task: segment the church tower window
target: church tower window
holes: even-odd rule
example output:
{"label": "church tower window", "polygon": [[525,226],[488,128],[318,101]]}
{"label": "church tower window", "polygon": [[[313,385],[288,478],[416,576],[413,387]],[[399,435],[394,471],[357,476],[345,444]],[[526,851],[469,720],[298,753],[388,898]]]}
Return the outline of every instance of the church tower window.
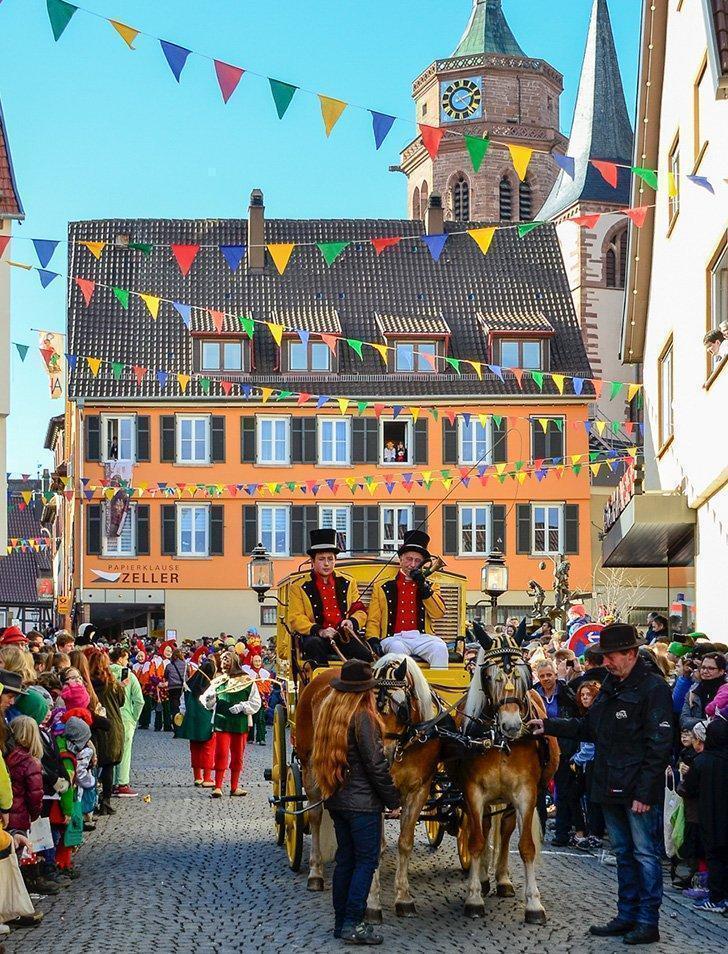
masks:
{"label": "church tower window", "polygon": [[526,180],[521,182],[519,186],[519,219],[524,222],[532,221],[533,217],[533,210],[532,191],[530,183]]}
{"label": "church tower window", "polygon": [[501,180],[499,189],[500,207],[500,221],[512,221],[513,202],[512,189],[510,181],[508,177],[504,175]]}
{"label": "church tower window", "polygon": [[421,218],[420,191],[418,187],[415,187],[413,194],[412,205],[412,218],[417,220]]}
{"label": "church tower window", "polygon": [[621,227],[611,238],[605,249],[605,280],[607,288],[617,288],[621,289],[625,287],[627,248],[628,235],[626,227]]}
{"label": "church tower window", "polygon": [[470,220],[470,189],[468,180],[463,173],[458,173],[452,187],[452,208],[455,221],[460,222],[466,222]]}
{"label": "church tower window", "polygon": [[420,214],[419,218],[424,219],[428,207],[429,197],[429,187],[427,181],[423,180],[420,191]]}

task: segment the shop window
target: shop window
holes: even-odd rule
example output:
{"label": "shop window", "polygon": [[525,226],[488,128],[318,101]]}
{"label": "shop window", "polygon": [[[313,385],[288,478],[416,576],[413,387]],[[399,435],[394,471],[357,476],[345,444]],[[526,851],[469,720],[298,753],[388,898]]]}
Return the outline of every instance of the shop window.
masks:
{"label": "shop window", "polygon": [[388,466],[393,465],[407,465],[412,463],[413,457],[413,429],[411,420],[380,419],[380,463]]}

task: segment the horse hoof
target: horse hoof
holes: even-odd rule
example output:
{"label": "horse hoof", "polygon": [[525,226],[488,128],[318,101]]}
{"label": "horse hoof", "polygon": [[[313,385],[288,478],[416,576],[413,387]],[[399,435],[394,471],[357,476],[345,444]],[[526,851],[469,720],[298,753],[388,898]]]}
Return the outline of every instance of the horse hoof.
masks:
{"label": "horse hoof", "polygon": [[525,923],[530,924],[542,925],[546,924],[546,912],[541,908],[540,910],[526,910],[525,915]]}
{"label": "horse hoof", "polygon": [[416,909],[413,901],[409,901],[405,902],[395,902],[395,912],[397,916],[411,918],[416,916]]}
{"label": "horse hoof", "polygon": [[489,879],[484,879],[486,880],[481,881],[481,891],[484,897],[488,896],[490,892],[490,883]]}
{"label": "horse hoof", "polygon": [[371,924],[381,924],[383,920],[382,913],[382,909],[377,909],[367,908],[365,915],[365,921]]}
{"label": "horse hoof", "polygon": [[316,876],[312,876],[308,878],[307,885],[307,890],[313,892],[324,892],[324,881],[322,877]]}
{"label": "horse hoof", "polygon": [[485,906],[483,902],[475,903],[467,902],[465,906],[465,916],[475,919],[484,917],[485,913]]}
{"label": "horse hoof", "polygon": [[514,887],[510,884],[498,884],[496,889],[496,893],[497,897],[515,897],[515,891]]}

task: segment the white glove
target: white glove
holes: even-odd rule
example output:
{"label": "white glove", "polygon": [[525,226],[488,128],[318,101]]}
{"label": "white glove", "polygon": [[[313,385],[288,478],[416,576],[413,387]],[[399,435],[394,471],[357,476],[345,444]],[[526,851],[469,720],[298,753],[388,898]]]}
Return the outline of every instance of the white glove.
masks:
{"label": "white glove", "polygon": [[179,710],[180,714],[184,716],[186,713],[186,706],[184,696],[183,694],[180,699],[179,708]]}
{"label": "white glove", "polygon": [[66,792],[69,787],[69,780],[60,776],[54,784],[54,791],[58,794],[62,794]]}
{"label": "white glove", "polygon": [[231,706],[229,710],[230,714],[235,715],[239,714],[243,712],[245,708],[245,702],[241,702],[232,706]]}

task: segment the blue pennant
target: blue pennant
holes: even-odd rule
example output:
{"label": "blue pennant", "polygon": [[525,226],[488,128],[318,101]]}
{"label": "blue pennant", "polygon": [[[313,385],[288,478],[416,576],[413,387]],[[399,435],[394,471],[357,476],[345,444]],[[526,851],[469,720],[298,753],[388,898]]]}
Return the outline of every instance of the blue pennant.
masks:
{"label": "blue pennant", "polygon": [[246,249],[246,245],[221,245],[220,250],[230,269],[234,273],[245,255]]}
{"label": "blue pennant", "polygon": [[428,235],[420,236],[427,246],[435,262],[439,262],[440,258],[448,237],[447,233]]}
{"label": "blue pennant", "polygon": [[395,117],[370,110],[373,122],[373,131],[377,150],[379,149],[390,131],[395,121]]}
{"label": "blue pennant", "polygon": [[41,284],[44,289],[60,274],[58,273],[41,268],[38,268],[38,273]]}
{"label": "blue pennant", "polygon": [[187,304],[174,301],[173,306],[180,316],[188,329],[190,327],[191,319],[191,306]]}
{"label": "blue pennant", "polygon": [[32,241],[39,261],[42,268],[46,268],[52,258],[59,243],[57,240],[38,239],[33,239]]}
{"label": "blue pennant", "polygon": [[164,40],[160,40],[160,44],[166,59],[178,83],[179,83],[182,70],[191,51],[190,50]]}
{"label": "blue pennant", "polygon": [[575,177],[575,160],[573,157],[566,155],[562,156],[556,153],[551,153],[552,157],[558,166],[573,180]]}

